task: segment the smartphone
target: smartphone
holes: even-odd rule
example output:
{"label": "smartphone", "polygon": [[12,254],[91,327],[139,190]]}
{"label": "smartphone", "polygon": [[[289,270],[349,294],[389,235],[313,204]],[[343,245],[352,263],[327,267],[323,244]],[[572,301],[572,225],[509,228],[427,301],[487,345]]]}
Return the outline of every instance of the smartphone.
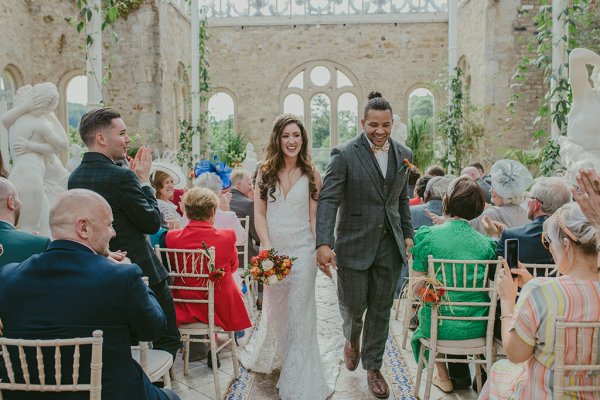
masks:
{"label": "smartphone", "polygon": [[[510,268],[518,268],[519,252],[519,239],[506,239],[505,242],[505,246],[504,248],[505,252],[504,256]],[[514,279],[518,276],[515,274],[510,274]]]}

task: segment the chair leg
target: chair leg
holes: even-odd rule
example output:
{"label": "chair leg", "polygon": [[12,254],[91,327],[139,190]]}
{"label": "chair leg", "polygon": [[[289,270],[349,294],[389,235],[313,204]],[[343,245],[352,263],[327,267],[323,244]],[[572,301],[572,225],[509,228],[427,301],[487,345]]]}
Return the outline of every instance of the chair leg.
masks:
{"label": "chair leg", "polygon": [[408,296],[405,300],[404,309],[404,317],[402,331],[403,338],[402,339],[402,349],[406,349],[406,346],[408,335],[410,320],[410,312],[412,308],[412,300]]}
{"label": "chair leg", "polygon": [[429,400],[433,377],[435,361],[437,354],[430,349],[429,354],[429,359],[427,365],[427,370],[425,391],[424,393],[423,400]]}
{"label": "chair leg", "polygon": [[421,385],[422,372],[425,362],[425,346],[421,345],[420,350],[419,356],[417,364],[417,369],[415,381],[415,397],[419,396],[420,383]]}
{"label": "chair leg", "polygon": [[211,354],[213,374],[215,387],[216,398],[221,400],[221,393],[219,375],[217,356],[217,346],[216,339],[214,334],[209,333],[210,341]]}
{"label": "chair leg", "polygon": [[170,376],[170,371],[167,371],[163,376],[163,378],[164,388],[168,389],[172,389],[171,381]]}
{"label": "chair leg", "polygon": [[228,333],[230,342],[229,345],[231,353],[232,358],[234,375],[235,379],[238,379],[240,374],[239,368],[239,364],[236,351],[236,344],[234,340],[234,332],[230,332]]}
{"label": "chair leg", "polygon": [[[477,392],[480,393],[482,388],[482,381],[481,364],[480,364],[476,362],[475,364],[476,378],[477,388]],[[474,360],[476,361],[480,360],[480,359],[479,355],[474,355]]]}
{"label": "chair leg", "polygon": [[174,367],[173,365],[169,371],[171,381],[172,381],[176,380],[176,376]]}
{"label": "chair leg", "polygon": [[182,336],[182,338],[184,342],[183,354],[184,362],[184,375],[188,375],[189,369],[189,362],[190,342],[190,336],[186,335]]}

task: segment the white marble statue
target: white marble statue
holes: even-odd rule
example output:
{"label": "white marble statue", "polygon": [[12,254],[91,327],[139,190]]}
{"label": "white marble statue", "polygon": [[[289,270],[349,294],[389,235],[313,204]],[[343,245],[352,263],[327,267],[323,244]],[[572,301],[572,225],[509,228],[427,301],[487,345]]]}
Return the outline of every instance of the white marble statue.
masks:
{"label": "white marble statue", "polygon": [[[576,48],[569,55],[569,79],[571,84],[573,97],[570,111],[568,117],[567,135],[558,138],[561,160],[562,164],[567,167],[567,176],[573,183],[575,175],[580,168],[594,166],[596,170],[600,171],[600,110],[600,56],[588,49]],[[587,68],[587,64],[594,67],[591,77],[591,83]]]}
{"label": "white marble statue", "polygon": [[393,116],[393,126],[392,130],[391,137],[405,146],[408,136],[408,129],[407,125],[401,122],[399,115],[395,114]]}
{"label": "white marble statue", "polygon": [[13,162],[9,178],[15,185],[19,193],[22,203],[21,221],[20,226],[24,231],[35,232],[50,236],[48,217],[50,205],[57,195],[67,188],[68,173],[56,155],[67,150],[68,145],[67,135],[54,114],[59,98],[57,87],[53,83],[47,82],[33,86],[27,85],[18,89],[15,98],[15,107],[2,116],[2,121],[9,133],[9,147]]}
{"label": "white marble statue", "polygon": [[67,160],[66,167],[69,173],[74,171],[80,164],[81,162],[81,158],[82,148],[78,145],[74,143],[70,145],[70,153],[71,157]]}
{"label": "white marble statue", "polygon": [[257,159],[257,155],[254,150],[253,143],[248,143],[246,147],[244,160],[242,162],[242,168],[248,172],[252,175],[255,173],[258,163]]}

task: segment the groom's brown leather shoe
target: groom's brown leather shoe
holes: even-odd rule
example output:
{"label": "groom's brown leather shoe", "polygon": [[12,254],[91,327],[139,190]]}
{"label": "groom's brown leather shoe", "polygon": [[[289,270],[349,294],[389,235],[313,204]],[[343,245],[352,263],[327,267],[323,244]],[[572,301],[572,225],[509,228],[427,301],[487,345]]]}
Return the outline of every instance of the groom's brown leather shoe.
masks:
{"label": "groom's brown leather shoe", "polygon": [[358,366],[360,355],[360,346],[359,342],[353,343],[346,341],[344,348],[344,359],[346,367],[350,371],[354,371]]}
{"label": "groom's brown leather shoe", "polygon": [[389,389],[387,384],[383,376],[379,370],[374,370],[372,371],[367,371],[367,377],[369,390],[373,393],[374,396],[381,399],[385,399],[389,397]]}

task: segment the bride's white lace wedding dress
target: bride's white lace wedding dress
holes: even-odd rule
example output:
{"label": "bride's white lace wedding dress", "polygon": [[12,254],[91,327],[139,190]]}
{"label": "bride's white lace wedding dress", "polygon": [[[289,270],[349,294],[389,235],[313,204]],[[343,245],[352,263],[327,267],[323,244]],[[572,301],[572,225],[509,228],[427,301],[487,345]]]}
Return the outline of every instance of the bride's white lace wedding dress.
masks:
{"label": "bride's white lace wedding dress", "polygon": [[317,322],[315,292],[316,267],[315,248],[315,240],[311,232],[309,214],[309,194],[308,177],[302,176],[291,188],[285,197],[278,187],[274,194],[275,202],[269,197],[266,217],[271,245],[281,254],[297,257],[287,278],[277,284],[264,286],[263,305],[260,322],[249,342],[240,353],[240,360],[245,367],[255,372],[270,373],[274,370],[282,370],[278,381],[279,397],[283,400],[302,399],[321,400],[326,398],[333,392],[335,376],[333,376],[335,357],[325,355],[327,375],[324,371],[324,367],[317,340]]}

